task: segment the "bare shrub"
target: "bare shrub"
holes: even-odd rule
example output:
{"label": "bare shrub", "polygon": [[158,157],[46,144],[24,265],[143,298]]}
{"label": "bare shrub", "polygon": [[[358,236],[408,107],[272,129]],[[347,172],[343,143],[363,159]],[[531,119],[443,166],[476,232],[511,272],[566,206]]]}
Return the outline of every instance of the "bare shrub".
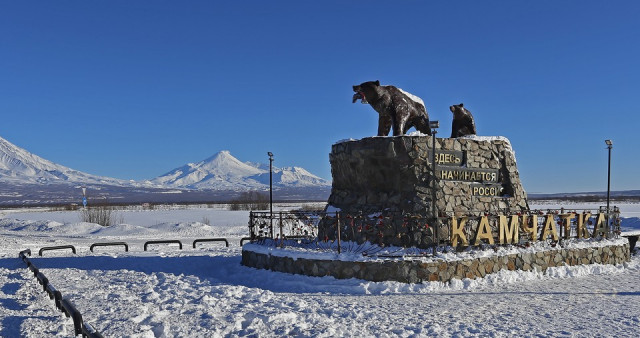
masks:
{"label": "bare shrub", "polygon": [[97,205],[95,206],[87,207],[80,210],[80,217],[81,221],[91,223],[95,223],[104,226],[110,226],[114,224],[118,221],[122,221],[122,217],[118,217],[116,213],[113,208],[107,205]]}
{"label": "bare shrub", "polygon": [[146,202],[147,203],[142,203],[142,209],[145,210],[154,210],[155,207],[154,204]]}
{"label": "bare shrub", "polygon": [[243,192],[238,198],[231,201],[229,205],[229,210],[235,211],[240,210],[267,210],[269,207],[269,196],[265,194],[261,193],[257,191],[251,191],[247,192]]}

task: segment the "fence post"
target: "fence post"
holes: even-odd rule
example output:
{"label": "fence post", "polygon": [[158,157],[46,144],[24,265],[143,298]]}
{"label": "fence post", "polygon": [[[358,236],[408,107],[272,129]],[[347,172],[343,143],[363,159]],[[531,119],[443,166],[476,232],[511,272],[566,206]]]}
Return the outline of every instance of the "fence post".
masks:
{"label": "fence post", "polygon": [[283,232],[283,224],[282,211],[280,211],[279,214],[279,221],[280,237],[280,241],[282,247],[284,243]]}
{"label": "fence post", "polygon": [[253,215],[253,211],[250,211],[250,218],[249,222],[250,238],[253,239],[254,237],[254,228]]}
{"label": "fence post", "polygon": [[337,237],[338,249],[338,253],[341,254],[341,232],[340,217],[340,213],[336,213],[337,225]]}
{"label": "fence post", "polygon": [[437,196],[436,191],[438,184],[437,185],[436,169],[437,165],[436,158],[436,131],[435,127],[432,131],[432,163],[431,170],[432,168],[431,189],[431,216],[433,221],[432,225],[433,239],[433,255],[436,256],[439,242],[438,225],[438,220],[436,198]]}
{"label": "fence post", "polygon": [[[561,228],[559,230],[559,239],[563,239],[565,237],[564,228],[564,224],[562,224],[557,227]],[[559,218],[562,221],[564,221],[562,217],[565,213],[565,211],[564,207],[561,207]],[[555,219],[554,220],[555,222]]]}
{"label": "fence post", "polygon": [[273,216],[272,209],[269,214],[270,224],[270,236],[272,240],[274,239],[273,226]]}

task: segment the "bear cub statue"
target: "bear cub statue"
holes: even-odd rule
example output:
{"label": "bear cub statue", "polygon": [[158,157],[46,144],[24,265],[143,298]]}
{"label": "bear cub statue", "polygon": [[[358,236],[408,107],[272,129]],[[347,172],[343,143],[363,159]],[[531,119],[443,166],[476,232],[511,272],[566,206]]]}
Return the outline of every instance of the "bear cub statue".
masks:
{"label": "bear cub statue", "polygon": [[406,92],[399,88],[392,86],[381,86],[379,81],[370,81],[353,86],[354,93],[352,104],[360,99],[363,104],[369,103],[379,114],[378,131],[378,136],[387,136],[391,128],[393,128],[393,136],[398,136],[405,135],[410,128],[414,127],[419,131],[426,134],[431,135],[431,131],[429,127],[429,117],[423,102],[420,98]]}
{"label": "bear cub statue", "polygon": [[455,138],[467,135],[476,135],[476,129],[473,117],[470,111],[463,107],[463,102],[458,105],[454,105],[450,106],[450,110],[453,114],[452,131],[451,138]]}

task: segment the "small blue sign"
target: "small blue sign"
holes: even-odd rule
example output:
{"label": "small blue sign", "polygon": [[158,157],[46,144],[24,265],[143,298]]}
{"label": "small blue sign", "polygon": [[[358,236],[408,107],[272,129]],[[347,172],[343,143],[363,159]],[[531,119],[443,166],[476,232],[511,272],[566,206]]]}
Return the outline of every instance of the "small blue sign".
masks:
{"label": "small blue sign", "polygon": [[88,206],[87,205],[87,198],[85,197],[84,196],[82,202],[84,207]]}

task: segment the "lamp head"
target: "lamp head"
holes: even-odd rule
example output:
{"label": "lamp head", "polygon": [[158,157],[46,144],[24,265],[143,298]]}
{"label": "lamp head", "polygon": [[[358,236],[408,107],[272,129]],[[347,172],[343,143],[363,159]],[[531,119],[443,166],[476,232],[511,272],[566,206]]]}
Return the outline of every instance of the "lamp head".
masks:
{"label": "lamp head", "polygon": [[605,140],[606,145],[610,147],[612,146],[612,141],[610,139],[606,139],[608,140]]}
{"label": "lamp head", "polygon": [[268,156],[271,157],[273,157],[273,153],[272,152],[268,152]]}

